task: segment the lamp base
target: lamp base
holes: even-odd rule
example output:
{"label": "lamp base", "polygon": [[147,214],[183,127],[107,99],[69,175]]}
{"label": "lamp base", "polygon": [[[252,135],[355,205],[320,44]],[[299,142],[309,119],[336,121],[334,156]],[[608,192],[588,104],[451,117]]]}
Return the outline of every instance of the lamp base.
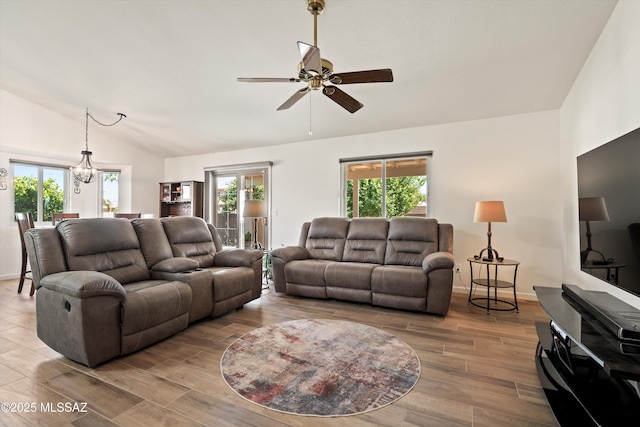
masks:
{"label": "lamp base", "polygon": [[[492,247],[488,247],[483,249],[482,249],[479,254],[480,255],[474,255],[474,259],[477,260],[481,260],[485,262],[494,262],[492,261],[502,262],[504,261],[504,257],[500,257],[497,251],[496,250],[491,248]],[[487,256],[483,257],[483,253],[486,251],[487,252]],[[495,257],[493,256],[494,254],[495,252]]]}
{"label": "lamp base", "polygon": [[253,219],[253,241],[251,245],[251,249],[263,249],[262,245],[257,239],[257,226],[258,218],[256,217],[254,218]]}
{"label": "lamp base", "polygon": [[581,252],[581,264],[587,263],[587,259],[590,253],[594,253],[600,255],[601,259],[602,260],[592,260],[593,264],[596,265],[606,265],[614,262],[614,260],[612,259],[607,259],[600,251],[594,250],[589,247],[588,248]]}

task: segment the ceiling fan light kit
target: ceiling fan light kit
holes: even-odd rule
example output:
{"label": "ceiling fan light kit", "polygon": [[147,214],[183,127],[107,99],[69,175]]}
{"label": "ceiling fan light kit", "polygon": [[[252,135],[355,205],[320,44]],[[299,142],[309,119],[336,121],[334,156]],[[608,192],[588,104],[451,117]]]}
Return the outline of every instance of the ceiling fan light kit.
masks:
{"label": "ceiling fan light kit", "polygon": [[303,82],[307,83],[307,87],[297,91],[281,105],[277,109],[278,111],[288,109],[301,99],[312,90],[322,90],[323,94],[351,113],[355,113],[364,105],[334,85],[365,83],[393,82],[392,69],[384,69],[350,72],[334,74],[332,62],[321,57],[319,48],[317,46],[317,16],[325,10],[325,0],[307,0],[308,10],[314,17],[314,45],[298,41],[298,48],[302,59],[298,66],[298,76],[294,78],[238,78],[239,82],[261,83],[266,82],[285,82],[294,83]]}

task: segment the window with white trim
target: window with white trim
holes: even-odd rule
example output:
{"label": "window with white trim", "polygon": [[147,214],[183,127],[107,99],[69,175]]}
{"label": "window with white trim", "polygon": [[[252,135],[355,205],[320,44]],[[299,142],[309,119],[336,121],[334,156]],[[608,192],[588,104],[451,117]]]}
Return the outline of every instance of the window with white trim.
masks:
{"label": "window with white trim", "polygon": [[382,217],[389,218],[399,216],[429,216],[428,205],[428,160],[431,156],[431,152],[423,152],[372,157],[368,157],[345,159],[340,159],[342,175],[342,189],[341,206],[343,215],[350,218],[363,217]]}
{"label": "window with white trim", "polygon": [[119,170],[105,170],[100,172],[99,176],[101,177],[100,183],[101,207],[102,216],[112,216],[119,211],[120,174]]}
{"label": "window with white trim", "polygon": [[47,222],[52,220],[52,213],[64,212],[68,205],[68,187],[69,171],[68,167],[43,164],[11,161],[12,170],[14,197],[14,212],[31,212],[34,222]]}

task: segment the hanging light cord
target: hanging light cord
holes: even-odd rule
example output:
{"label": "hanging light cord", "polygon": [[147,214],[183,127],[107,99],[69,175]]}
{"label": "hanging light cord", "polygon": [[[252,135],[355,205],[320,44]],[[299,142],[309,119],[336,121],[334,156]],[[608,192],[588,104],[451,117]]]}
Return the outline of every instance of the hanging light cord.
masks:
{"label": "hanging light cord", "polygon": [[85,150],[88,151],[88,121],[89,117],[95,122],[101,125],[106,127],[113,126],[119,122],[124,118],[126,118],[126,115],[122,113],[117,113],[119,117],[116,121],[110,124],[105,124],[99,121],[90,114],[87,107],[86,112],[86,129],[85,138],[86,146]]}
{"label": "hanging light cord", "polygon": [[311,136],[313,135],[312,128],[312,109],[311,107],[312,103],[311,101],[312,95],[310,92],[309,101],[309,136]]}

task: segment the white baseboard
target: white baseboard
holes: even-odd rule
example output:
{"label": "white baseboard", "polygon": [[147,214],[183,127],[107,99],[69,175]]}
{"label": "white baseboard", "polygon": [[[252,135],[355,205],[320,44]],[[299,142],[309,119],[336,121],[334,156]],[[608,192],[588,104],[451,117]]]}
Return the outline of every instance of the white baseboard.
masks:
{"label": "white baseboard", "polygon": [[[524,293],[518,292],[516,293],[518,300],[527,300],[538,301],[537,297],[535,293]],[[508,299],[513,297],[513,290],[499,289],[497,294],[502,298]],[[453,292],[469,295],[469,288],[462,286],[453,286]],[[480,288],[484,290],[486,296],[486,288],[482,287]],[[479,296],[478,292],[475,292],[475,296]],[[493,295],[493,290],[491,292]]]}

